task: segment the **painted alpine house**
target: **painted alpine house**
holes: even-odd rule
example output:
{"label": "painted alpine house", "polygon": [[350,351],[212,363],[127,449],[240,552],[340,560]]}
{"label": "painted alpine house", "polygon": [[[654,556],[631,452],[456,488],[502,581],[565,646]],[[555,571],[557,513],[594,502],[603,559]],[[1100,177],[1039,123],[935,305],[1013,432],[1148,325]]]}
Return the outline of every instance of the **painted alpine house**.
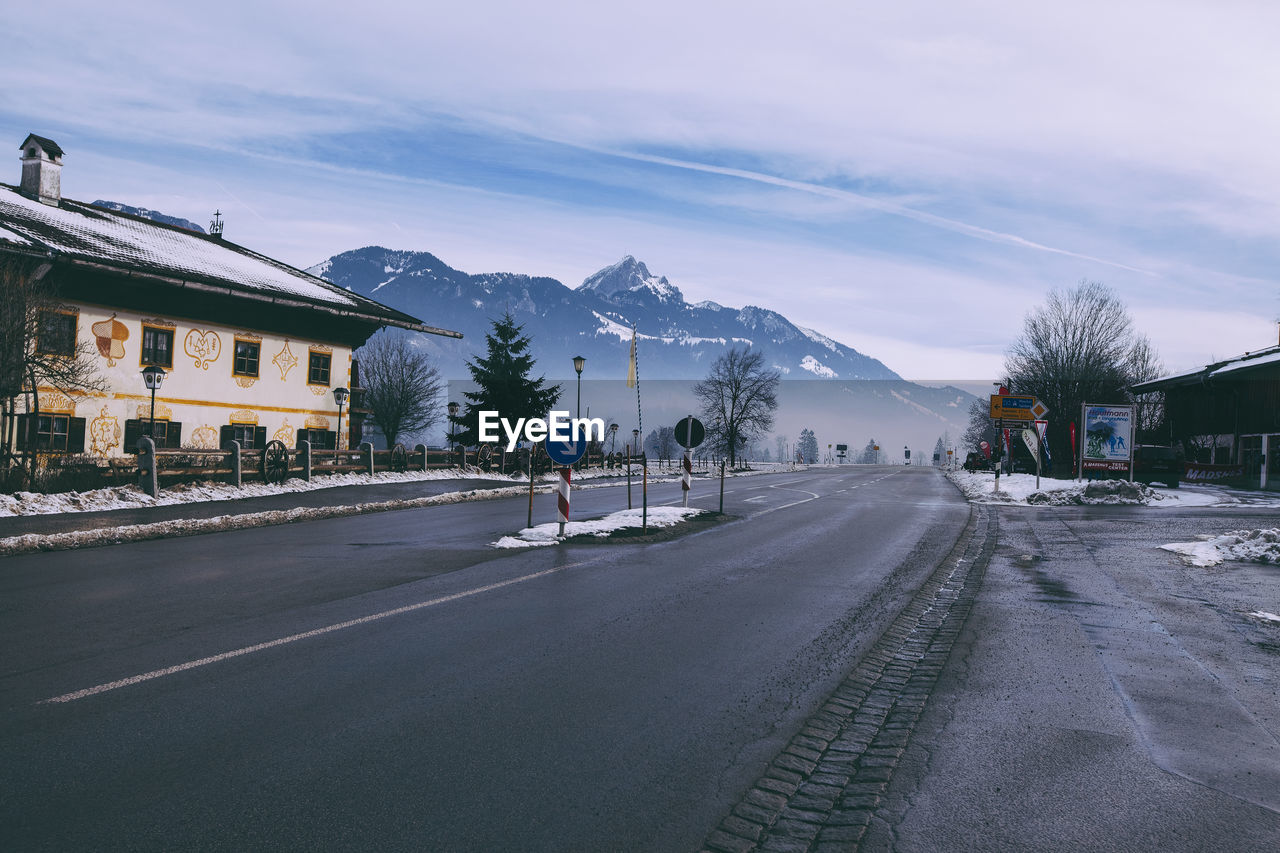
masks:
{"label": "painted alpine house", "polygon": [[450,337],[461,337],[226,240],[218,233],[204,234],[61,197],[62,150],[54,141],[32,134],[21,144],[21,184],[0,184],[0,263],[48,281],[57,300],[42,307],[31,345],[47,355],[72,357],[78,348],[96,365],[99,390],[65,392],[26,383],[8,405],[0,439],[12,452],[109,456],[131,453],[149,425],[152,399],[141,371],[153,365],[166,371],[155,397],[155,440],[160,447],[216,448],[232,438],[253,449],[275,438],[294,448],[304,437],[320,447],[348,446],[348,435],[337,435],[339,410],[333,390],[354,385],[352,352],[381,327],[395,327]]}

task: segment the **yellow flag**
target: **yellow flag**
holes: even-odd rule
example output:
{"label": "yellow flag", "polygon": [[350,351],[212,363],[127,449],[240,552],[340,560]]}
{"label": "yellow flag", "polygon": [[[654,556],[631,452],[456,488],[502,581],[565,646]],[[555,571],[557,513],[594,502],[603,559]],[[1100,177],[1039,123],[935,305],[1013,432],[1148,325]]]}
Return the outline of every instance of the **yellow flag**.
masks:
{"label": "yellow flag", "polygon": [[635,388],[637,384],[636,340],[636,332],[633,326],[633,335],[631,343],[630,352],[629,369],[627,379],[627,388]]}

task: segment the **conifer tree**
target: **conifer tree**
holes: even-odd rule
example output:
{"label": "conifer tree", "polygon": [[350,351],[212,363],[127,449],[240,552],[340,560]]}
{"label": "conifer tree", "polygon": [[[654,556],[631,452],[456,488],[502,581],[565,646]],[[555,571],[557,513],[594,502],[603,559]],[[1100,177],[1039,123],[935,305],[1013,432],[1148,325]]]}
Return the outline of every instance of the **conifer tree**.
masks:
{"label": "conifer tree", "polygon": [[813,464],[817,463],[819,455],[819,450],[816,435],[812,430],[806,428],[801,431],[797,449],[799,457],[807,464]]}
{"label": "conifer tree", "polygon": [[544,377],[531,378],[534,362],[530,349],[531,339],[521,333],[523,329],[509,312],[500,319],[493,321],[493,330],[486,334],[487,354],[466,363],[473,381],[478,387],[476,391],[462,394],[467,402],[456,417],[451,419],[455,426],[455,443],[462,446],[475,446],[478,442],[479,411],[493,411],[514,425],[519,418],[546,418],[562,392],[560,385],[546,386]]}

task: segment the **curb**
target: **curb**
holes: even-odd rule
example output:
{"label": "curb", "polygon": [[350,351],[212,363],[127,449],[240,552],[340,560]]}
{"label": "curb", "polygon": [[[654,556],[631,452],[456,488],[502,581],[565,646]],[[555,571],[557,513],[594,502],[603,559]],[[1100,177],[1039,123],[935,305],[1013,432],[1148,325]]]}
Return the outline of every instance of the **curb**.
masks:
{"label": "curb", "polygon": [[984,505],[971,506],[970,521],[955,546],[850,675],[843,682],[775,759],[765,773],[704,841],[703,853],[833,853],[857,850],[970,611],[995,546],[997,531],[996,514]]}

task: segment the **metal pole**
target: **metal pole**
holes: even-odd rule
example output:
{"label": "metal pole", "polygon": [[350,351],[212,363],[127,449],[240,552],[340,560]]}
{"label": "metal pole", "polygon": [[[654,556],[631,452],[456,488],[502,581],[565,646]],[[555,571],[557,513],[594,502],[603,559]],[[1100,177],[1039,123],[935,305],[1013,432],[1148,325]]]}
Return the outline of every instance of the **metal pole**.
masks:
{"label": "metal pole", "polygon": [[642,533],[647,532],[647,466],[645,466],[642,475]]}
{"label": "metal pole", "polygon": [[719,513],[723,514],[724,489],[725,469],[725,463],[723,459],[721,464],[720,481]]}
{"label": "metal pole", "polygon": [[633,509],[632,500],[631,462],[630,446],[628,443],[625,447],[627,478],[628,509]]}
{"label": "metal pole", "polygon": [[529,464],[528,469],[529,483],[528,518],[526,527],[531,529],[532,523],[534,488],[533,465],[534,459],[537,449],[537,445],[533,444],[530,449],[529,456]]}
{"label": "metal pole", "polygon": [[153,381],[151,392],[151,402],[150,415],[149,436],[154,441],[155,402],[156,389]]}

